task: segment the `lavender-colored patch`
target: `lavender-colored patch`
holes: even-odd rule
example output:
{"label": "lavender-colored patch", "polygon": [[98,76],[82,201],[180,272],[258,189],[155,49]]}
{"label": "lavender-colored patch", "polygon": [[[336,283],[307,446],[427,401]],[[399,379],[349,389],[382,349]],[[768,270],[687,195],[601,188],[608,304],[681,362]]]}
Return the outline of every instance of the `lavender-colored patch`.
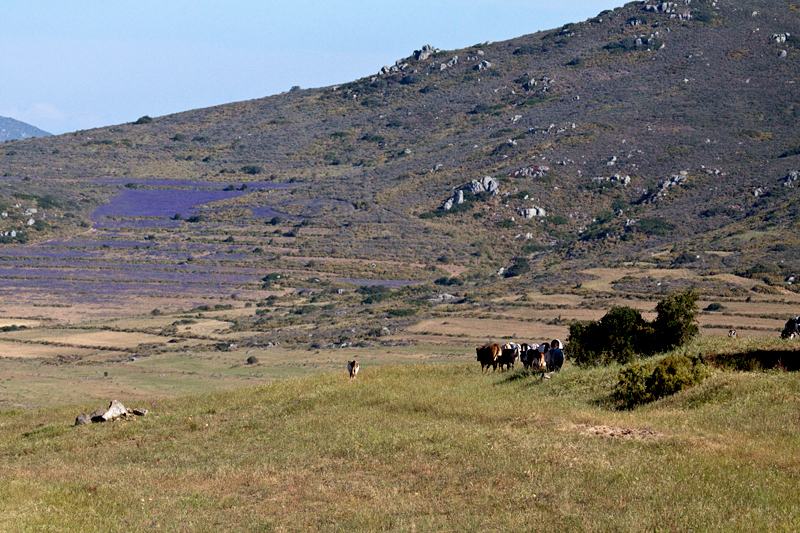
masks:
{"label": "lavender-colored patch", "polygon": [[275,217],[279,217],[285,220],[301,220],[302,217],[291,215],[278,211],[271,207],[265,207],[247,207],[247,209],[251,210],[253,217],[264,219],[271,219]]}
{"label": "lavender-colored patch", "polygon": [[92,217],[93,227],[97,229],[112,229],[119,228],[124,229],[147,228],[175,228],[180,226],[180,222],[165,218],[151,219],[126,219],[116,220],[103,217]]}
{"label": "lavender-colored patch", "polygon": [[249,189],[284,188],[297,187],[299,183],[250,182],[220,182],[172,179],[137,179],[115,178],[108,177],[94,180],[98,183],[114,185],[126,185],[130,183],[141,186],[147,186],[171,188],[224,188],[232,185],[238,189],[244,184]]}
{"label": "lavender-colored patch", "polygon": [[57,239],[43,243],[39,246],[68,247],[82,248],[101,247],[126,248],[147,247],[152,243],[146,240],[138,241],[107,239],[82,239],[74,238],[72,239]]}
{"label": "lavender-colored patch", "polygon": [[55,248],[51,250],[43,247],[40,245],[28,248],[22,248],[4,247],[1,249],[3,257],[29,257],[33,256],[45,258],[60,259],[103,259],[104,253],[100,251],[90,251],[83,249],[69,249]]}
{"label": "lavender-colored patch", "polygon": [[[253,276],[259,281],[264,274],[264,268],[255,268],[223,266],[216,264],[201,265],[188,262],[181,264],[133,263],[105,262],[86,262],[82,261],[54,260],[39,258],[31,258],[15,260],[2,257],[0,261],[0,268],[43,269],[60,269],[69,268],[86,273],[101,271],[122,271],[120,275],[127,276],[129,271],[179,272],[191,274],[211,272],[221,275],[230,275]],[[82,277],[92,276],[90,274],[86,274]]]}
{"label": "lavender-colored patch", "polygon": [[100,217],[169,217],[179,214],[185,217],[189,217],[192,209],[203,204],[236,197],[248,194],[248,191],[196,190],[160,189],[129,189],[111,198],[110,202],[97,208],[90,216],[93,222]]}
{"label": "lavender-colored patch", "polygon": [[50,280],[99,281],[116,281],[128,283],[178,282],[196,284],[245,284],[259,281],[261,277],[253,275],[222,274],[214,272],[208,273],[190,272],[133,270],[93,269],[45,269],[12,267],[10,268],[0,268],[0,277],[6,283],[11,283],[25,279],[32,279],[47,280],[42,287],[46,288]]}
{"label": "lavender-colored patch", "polygon": [[345,278],[336,278],[334,281],[341,283],[345,283],[362,286],[374,286],[395,287],[399,287],[423,283],[425,282],[421,280],[408,281],[410,280],[373,280],[367,279]]}

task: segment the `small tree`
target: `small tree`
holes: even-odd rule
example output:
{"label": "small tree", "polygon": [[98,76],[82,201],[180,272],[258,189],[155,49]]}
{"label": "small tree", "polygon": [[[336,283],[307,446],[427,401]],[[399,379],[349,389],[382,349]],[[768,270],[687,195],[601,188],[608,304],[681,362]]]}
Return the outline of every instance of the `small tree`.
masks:
{"label": "small tree", "polygon": [[694,290],[689,289],[670,295],[656,305],[658,315],[653,325],[655,332],[656,349],[664,351],[683,345],[699,334],[699,327],[697,321],[698,310],[697,303],[699,296]]}
{"label": "small tree", "polygon": [[648,339],[652,331],[647,322],[638,310],[628,307],[613,307],[600,321],[592,322],[575,323],[570,326],[570,333],[568,339],[567,351],[578,365],[588,365],[607,364],[613,361],[625,364],[633,360],[637,354],[648,352],[649,343]]}

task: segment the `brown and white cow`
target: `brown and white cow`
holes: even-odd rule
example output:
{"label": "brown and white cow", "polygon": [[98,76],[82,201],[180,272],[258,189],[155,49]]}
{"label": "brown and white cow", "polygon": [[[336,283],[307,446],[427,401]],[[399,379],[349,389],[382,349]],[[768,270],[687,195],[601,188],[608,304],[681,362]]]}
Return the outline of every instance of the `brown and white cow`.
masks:
{"label": "brown and white cow", "polygon": [[348,362],[347,367],[351,380],[355,378],[359,370],[359,366],[358,361],[354,360]]}

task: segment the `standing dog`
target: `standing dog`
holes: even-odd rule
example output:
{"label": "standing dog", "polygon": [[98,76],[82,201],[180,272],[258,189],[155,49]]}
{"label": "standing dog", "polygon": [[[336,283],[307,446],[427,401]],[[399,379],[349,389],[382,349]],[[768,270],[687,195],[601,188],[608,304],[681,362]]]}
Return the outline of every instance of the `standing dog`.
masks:
{"label": "standing dog", "polygon": [[354,361],[349,361],[347,365],[348,371],[351,379],[354,379],[359,370],[359,365],[357,361],[353,360]]}

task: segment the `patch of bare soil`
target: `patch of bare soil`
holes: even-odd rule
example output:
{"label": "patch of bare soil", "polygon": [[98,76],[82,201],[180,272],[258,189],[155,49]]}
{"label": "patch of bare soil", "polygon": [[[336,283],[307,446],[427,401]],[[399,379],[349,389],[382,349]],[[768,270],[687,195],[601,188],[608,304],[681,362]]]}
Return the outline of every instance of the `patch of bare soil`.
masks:
{"label": "patch of bare soil", "polygon": [[573,429],[582,434],[608,438],[642,440],[646,440],[658,438],[664,435],[651,430],[635,428],[619,427],[600,425],[592,426],[582,425],[576,425]]}

